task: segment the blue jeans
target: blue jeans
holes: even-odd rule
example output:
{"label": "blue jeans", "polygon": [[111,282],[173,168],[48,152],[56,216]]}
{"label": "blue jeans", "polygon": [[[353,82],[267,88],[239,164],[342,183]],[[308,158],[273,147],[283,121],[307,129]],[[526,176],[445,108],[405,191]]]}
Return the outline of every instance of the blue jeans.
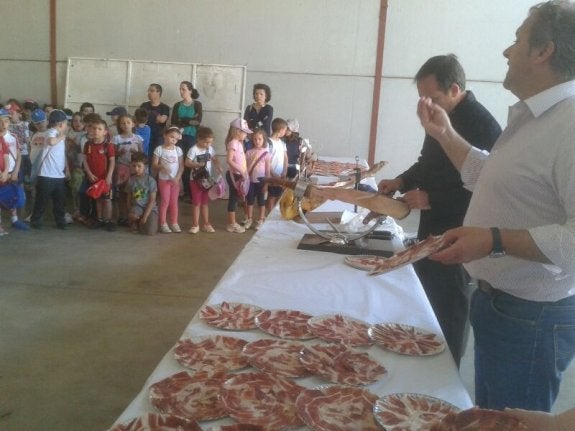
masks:
{"label": "blue jeans", "polygon": [[558,394],[563,371],[567,368],[575,355],[575,295],[556,302],[537,302],[524,300],[495,289],[488,291],[477,289],[472,296],[470,318],[475,337],[475,403],[483,408],[500,409],[507,407],[546,411],[550,410]]}

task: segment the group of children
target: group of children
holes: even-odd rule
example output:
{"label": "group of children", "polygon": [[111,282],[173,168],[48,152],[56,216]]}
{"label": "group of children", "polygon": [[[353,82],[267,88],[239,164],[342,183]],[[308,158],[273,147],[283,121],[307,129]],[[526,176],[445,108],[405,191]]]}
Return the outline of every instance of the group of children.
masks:
{"label": "group of children", "polygon": [[[123,107],[117,107],[107,114],[111,116],[111,127],[95,112],[90,104],[84,104],[79,112],[73,114],[55,109],[46,114],[39,106],[26,113],[16,101],[0,109],[0,206],[10,211],[12,227],[26,230],[29,226],[18,219],[18,213],[25,203],[24,186],[29,182],[28,193],[33,202],[29,223],[34,228],[42,228],[45,209],[51,199],[56,228],[63,229],[74,220],[91,227],[114,231],[117,225],[130,227],[133,231],[147,234],[181,232],[178,210],[182,176],[185,167],[191,169],[190,185],[192,208],[191,234],[216,232],[209,219],[210,190],[214,184],[214,174],[225,175],[213,148],[214,134],[211,129],[201,126],[197,128],[195,145],[184,155],[179,145],[182,138],[182,130],[174,126],[164,129],[163,143],[153,151],[152,160],[148,163],[149,130],[146,138],[147,112],[136,112],[136,118],[129,115]],[[272,134],[268,137],[263,129],[250,130],[245,120],[239,118],[231,122],[226,142],[226,157],[228,170],[225,174],[229,195],[226,231],[240,234],[251,227],[259,228],[281,194],[283,188],[258,181],[263,177],[286,177],[288,173],[288,148],[282,138],[297,131],[288,129],[288,122],[279,118],[272,120]],[[245,202],[245,218],[241,224],[236,222],[235,214],[238,201]],[[258,208],[257,218],[253,217],[256,200]],[[0,219],[0,235],[6,234]],[[117,224],[112,221],[113,213],[117,213]],[[65,212],[69,207],[72,214]]]}

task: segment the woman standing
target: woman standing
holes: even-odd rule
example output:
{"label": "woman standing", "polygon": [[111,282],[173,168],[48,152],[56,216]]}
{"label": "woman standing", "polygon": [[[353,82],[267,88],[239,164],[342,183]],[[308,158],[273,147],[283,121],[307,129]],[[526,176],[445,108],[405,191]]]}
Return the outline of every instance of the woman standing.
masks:
{"label": "woman standing", "polygon": [[146,124],[150,127],[150,141],[147,156],[151,161],[155,148],[161,145],[163,141],[163,134],[170,112],[170,108],[168,105],[161,102],[161,98],[163,90],[161,84],[153,83],[149,85],[147,92],[148,102],[141,103],[140,108],[145,109],[148,113],[148,119]]}
{"label": "woman standing", "polygon": [[[183,154],[187,154],[190,148],[195,144],[197,127],[201,124],[202,118],[202,103],[196,100],[199,96],[199,92],[194,88],[192,83],[188,81],[181,81],[179,89],[182,100],[176,103],[172,110],[171,125],[179,127],[183,129],[182,135],[182,139],[178,142],[178,146],[182,149]],[[182,177],[185,195],[190,197],[189,183],[190,169],[186,168]]]}
{"label": "woman standing", "polygon": [[250,129],[254,130],[259,128],[264,130],[269,137],[271,134],[271,123],[273,119],[273,107],[267,103],[271,100],[271,90],[269,86],[265,84],[258,83],[253,86],[253,96],[254,102],[250,105],[246,107],[243,118],[246,120]]}

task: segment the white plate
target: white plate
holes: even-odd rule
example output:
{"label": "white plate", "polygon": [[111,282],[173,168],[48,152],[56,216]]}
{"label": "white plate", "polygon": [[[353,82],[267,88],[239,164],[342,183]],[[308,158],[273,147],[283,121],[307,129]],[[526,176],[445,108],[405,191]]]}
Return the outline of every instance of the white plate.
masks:
{"label": "white plate", "polygon": [[375,255],[351,255],[344,258],[344,262],[348,265],[356,269],[367,271],[371,271],[386,260],[384,257]]}
{"label": "white plate", "polygon": [[221,304],[205,305],[200,309],[200,318],[210,325],[221,329],[232,330],[247,330],[256,328],[255,320],[255,316],[263,310],[260,307],[250,304],[223,301]]}
{"label": "white plate", "polygon": [[446,415],[450,413],[458,413],[460,409],[449,403],[440,399],[423,394],[403,393],[396,393],[382,397],[376,401],[374,408],[374,415],[379,424],[387,431],[425,431],[429,429],[432,424],[440,420]]}
{"label": "white plate", "polygon": [[428,356],[441,353],[445,349],[446,344],[438,335],[414,326],[396,323],[380,323],[370,327],[368,331],[369,337],[378,345],[394,352],[406,355],[415,356]]}
{"label": "white plate", "polygon": [[302,312],[294,310],[265,310],[255,316],[255,323],[259,329],[271,335],[282,338],[301,340],[305,340],[315,338],[315,335],[310,332],[307,322],[312,316]]}
{"label": "white plate", "polygon": [[311,332],[317,336],[331,342],[342,342],[354,346],[363,346],[373,344],[372,340],[369,337],[368,332],[369,324],[361,320],[339,314],[323,315],[314,317],[308,320],[308,325]]}

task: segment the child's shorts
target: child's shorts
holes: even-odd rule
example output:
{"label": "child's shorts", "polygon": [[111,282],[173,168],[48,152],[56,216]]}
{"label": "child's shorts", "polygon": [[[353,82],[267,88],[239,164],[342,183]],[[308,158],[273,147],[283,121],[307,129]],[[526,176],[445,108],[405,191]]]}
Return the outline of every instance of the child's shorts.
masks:
{"label": "child's shorts", "polygon": [[268,186],[268,197],[272,197],[277,198],[281,196],[283,192],[283,187],[279,186]]}
{"label": "child's shorts", "polygon": [[[151,211],[151,212],[144,226],[139,226],[139,232],[148,235],[154,235],[158,230],[158,214],[156,209]],[[130,216],[140,219],[143,214],[145,209],[140,206],[136,205],[131,207],[129,212]]]}
{"label": "child's shorts", "polygon": [[202,185],[200,185],[198,181],[192,180],[190,181],[191,199],[193,206],[207,205],[210,201],[209,196],[209,190],[205,189]]}

